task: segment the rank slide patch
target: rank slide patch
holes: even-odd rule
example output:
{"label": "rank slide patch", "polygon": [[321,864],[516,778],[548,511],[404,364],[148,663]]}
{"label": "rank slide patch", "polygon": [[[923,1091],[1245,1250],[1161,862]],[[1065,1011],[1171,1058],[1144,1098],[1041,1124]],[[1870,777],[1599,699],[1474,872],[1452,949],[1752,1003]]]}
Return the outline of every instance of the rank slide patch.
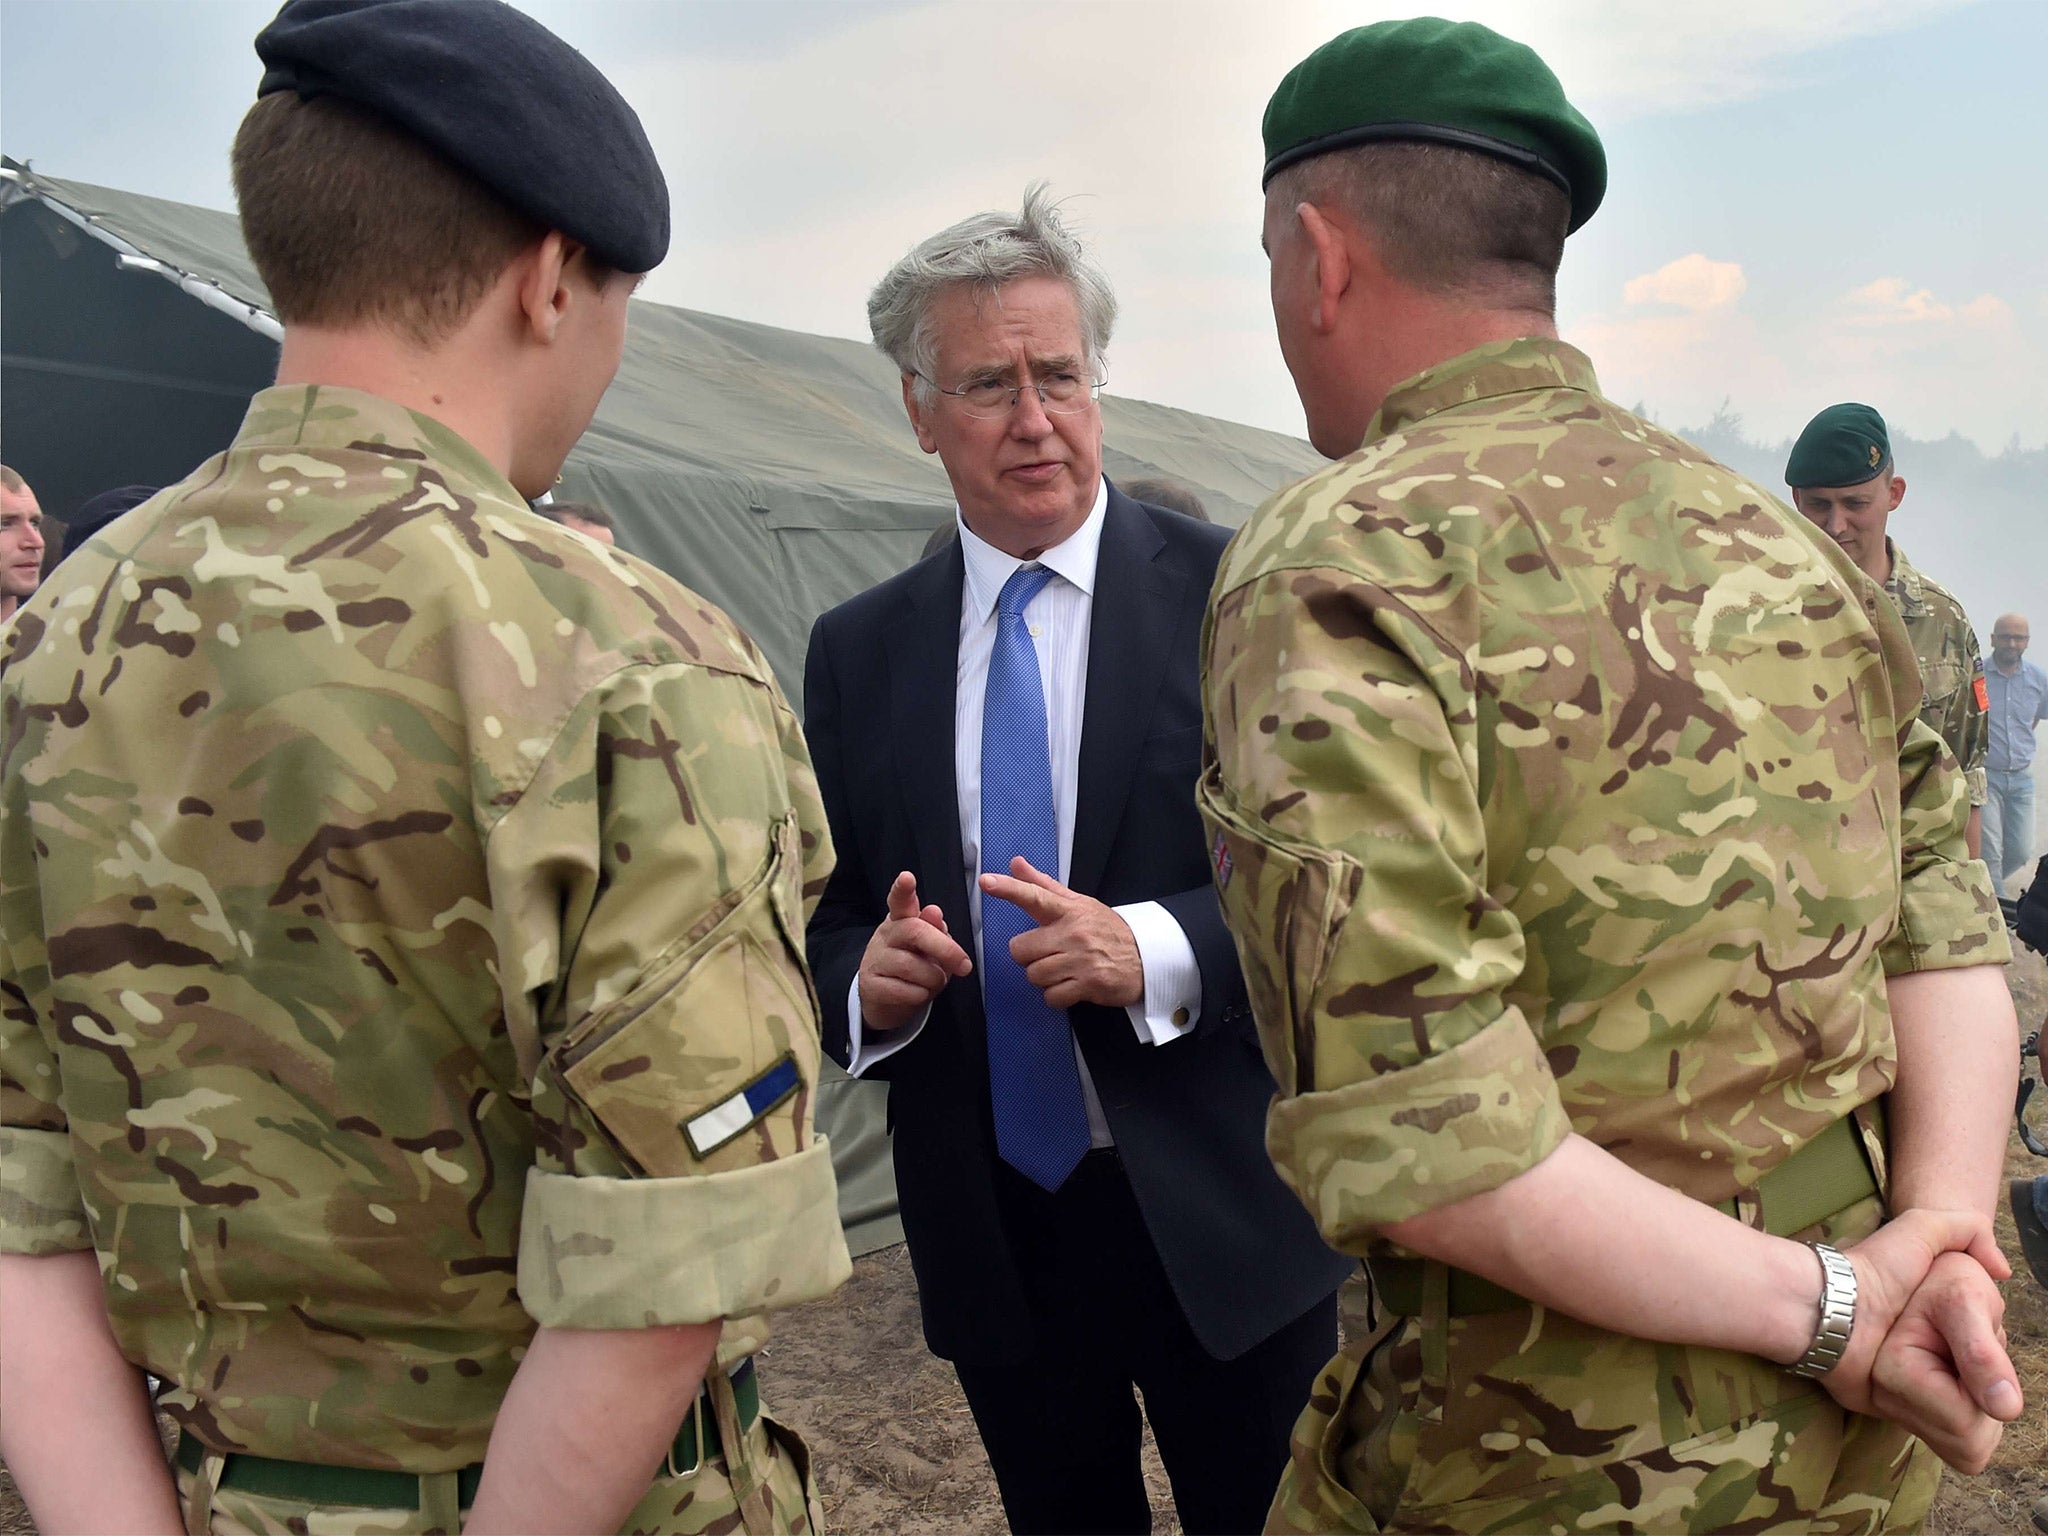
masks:
{"label": "rank slide patch", "polygon": [[785,1056],[738,1092],[684,1123],[683,1130],[694,1153],[701,1160],[748,1129],[766,1113],[794,1093],[799,1084],[799,1073],[792,1056]]}

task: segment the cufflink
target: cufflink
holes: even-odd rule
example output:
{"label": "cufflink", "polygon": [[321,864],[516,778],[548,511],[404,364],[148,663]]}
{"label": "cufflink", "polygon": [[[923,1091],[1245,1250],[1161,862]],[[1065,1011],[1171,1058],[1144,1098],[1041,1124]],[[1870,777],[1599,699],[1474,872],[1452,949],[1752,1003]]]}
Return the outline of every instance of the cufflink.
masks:
{"label": "cufflink", "polygon": [[1185,1007],[1179,1007],[1174,1010],[1171,1016],[1171,1021],[1175,1027],[1185,1028],[1189,1021],[1189,1010]]}

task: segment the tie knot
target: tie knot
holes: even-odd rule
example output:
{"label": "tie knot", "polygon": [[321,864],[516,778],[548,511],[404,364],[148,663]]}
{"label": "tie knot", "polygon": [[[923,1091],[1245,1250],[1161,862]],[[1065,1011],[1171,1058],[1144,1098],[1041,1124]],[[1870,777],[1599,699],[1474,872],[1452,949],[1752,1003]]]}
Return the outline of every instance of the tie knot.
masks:
{"label": "tie knot", "polygon": [[998,614],[1003,617],[1020,617],[1027,606],[1049,582],[1055,574],[1049,568],[1033,566],[1021,566],[1012,575],[1001,590],[998,600]]}

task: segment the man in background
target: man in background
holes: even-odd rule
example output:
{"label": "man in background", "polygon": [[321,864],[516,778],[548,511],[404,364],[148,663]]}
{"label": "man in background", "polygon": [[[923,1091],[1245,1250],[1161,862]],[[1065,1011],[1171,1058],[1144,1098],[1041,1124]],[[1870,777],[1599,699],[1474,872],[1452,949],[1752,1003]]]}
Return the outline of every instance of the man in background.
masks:
{"label": "man in background", "polygon": [[2034,762],[2037,745],[2036,726],[2048,716],[2048,672],[2023,658],[2031,638],[2028,620],[2017,612],[2000,615],[1993,628],[1991,664],[1986,673],[1989,731],[1987,758],[1988,797],[1984,817],[1984,855],[1995,885],[2002,891],[2008,879],[2031,868],[2034,855]]}
{"label": "man in background", "polygon": [[1974,630],[1959,601],[1947,589],[1915,568],[1887,531],[1889,518],[1903,502],[1907,482],[1896,473],[1886,425],[1879,412],[1866,405],[1847,401],[1819,412],[1796,439],[1784,471],[1797,509],[1838,544],[1851,560],[1885,590],[1903,619],[1921,672],[1923,694],[1920,716],[1948,746],[1963,773],[1970,809],[1965,839],[1972,858],[1981,856],[1986,795],[1986,705],[1983,664]]}
{"label": "man in background", "polygon": [[35,495],[21,475],[12,468],[0,464],[0,624],[11,619],[17,607],[36,591],[42,579],[46,545],[43,516]]}
{"label": "man in background", "polygon": [[615,521],[609,512],[595,504],[582,502],[552,502],[539,509],[564,526],[608,546],[616,546]]}
{"label": "man in background", "polygon": [[[595,548],[533,513],[619,367],[632,291],[668,248],[668,189],[635,112],[591,63],[524,13],[494,0],[292,0],[256,40],[266,71],[231,158],[242,230],[284,328],[275,387],[257,393],[230,448],[77,552],[15,621],[0,691],[0,1142],[8,1193],[0,1244],[0,1449],[42,1530],[797,1533],[813,1525],[808,1457],[759,1407],[760,1312],[828,1294],[848,1273],[828,1149],[810,1120],[821,1051],[798,935],[831,864],[830,842],[797,722],[758,651],[728,618],[649,565]],[[180,1426],[174,1487],[158,1444],[143,1372]]]}
{"label": "man in background", "polygon": [[1202,522],[1212,521],[1200,496],[1190,487],[1178,480],[1163,476],[1132,480],[1124,489],[1133,499],[1166,508]]}

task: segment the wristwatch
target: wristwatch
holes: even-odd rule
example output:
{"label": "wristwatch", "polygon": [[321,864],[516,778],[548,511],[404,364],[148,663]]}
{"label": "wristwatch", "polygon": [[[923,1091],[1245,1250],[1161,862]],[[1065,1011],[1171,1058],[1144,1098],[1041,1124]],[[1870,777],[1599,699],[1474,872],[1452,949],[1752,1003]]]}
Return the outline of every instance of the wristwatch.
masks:
{"label": "wristwatch", "polygon": [[1795,1375],[1813,1380],[1823,1376],[1838,1364],[1849,1341],[1854,1323],[1857,1294],[1857,1279],[1852,1265],[1838,1250],[1824,1243],[1808,1243],[1821,1263],[1824,1282],[1815,1334],[1803,1358],[1787,1368]]}

